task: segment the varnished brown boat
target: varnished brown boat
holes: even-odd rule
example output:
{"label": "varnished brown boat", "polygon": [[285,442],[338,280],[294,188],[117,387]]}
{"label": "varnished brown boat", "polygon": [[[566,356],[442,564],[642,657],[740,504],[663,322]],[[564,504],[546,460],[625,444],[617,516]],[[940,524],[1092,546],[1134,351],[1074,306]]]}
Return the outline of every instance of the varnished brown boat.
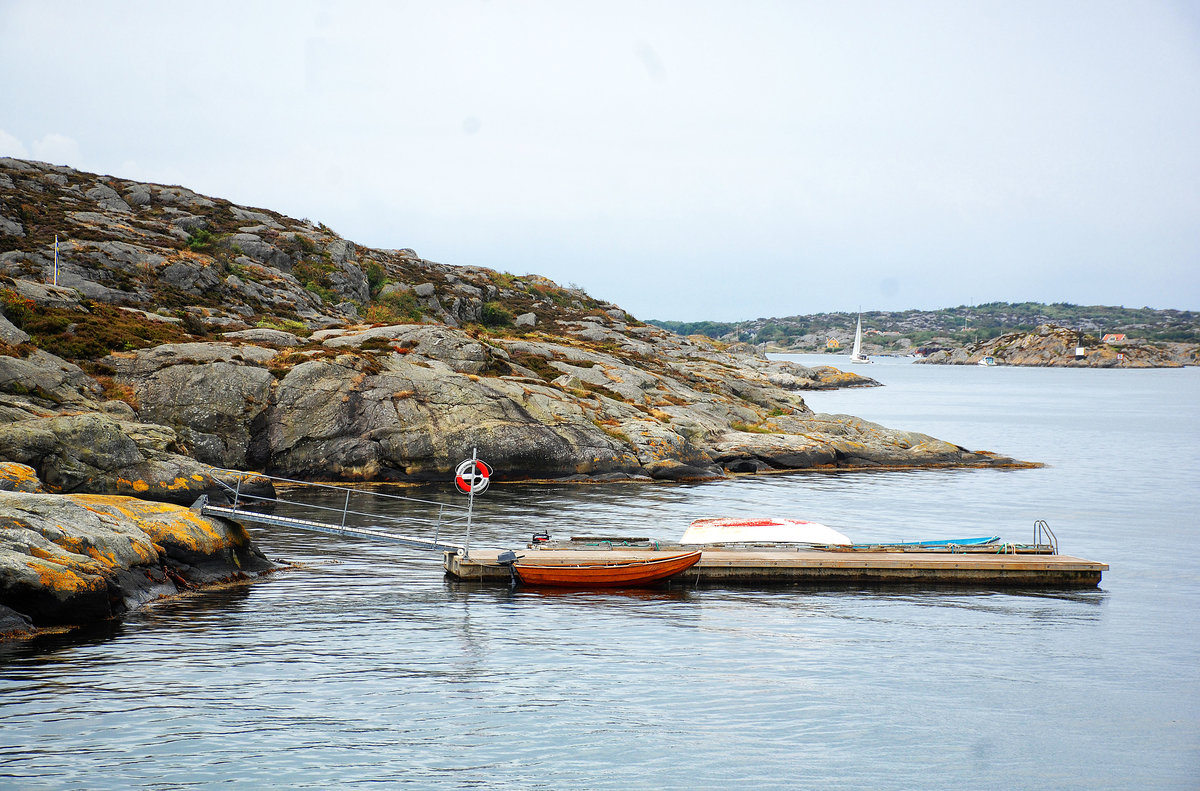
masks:
{"label": "varnished brown boat", "polygon": [[683,554],[646,560],[630,561],[607,564],[577,565],[547,565],[519,562],[513,565],[513,569],[522,583],[527,585],[584,588],[638,587],[664,580],[684,571],[697,563],[703,553],[696,551]]}

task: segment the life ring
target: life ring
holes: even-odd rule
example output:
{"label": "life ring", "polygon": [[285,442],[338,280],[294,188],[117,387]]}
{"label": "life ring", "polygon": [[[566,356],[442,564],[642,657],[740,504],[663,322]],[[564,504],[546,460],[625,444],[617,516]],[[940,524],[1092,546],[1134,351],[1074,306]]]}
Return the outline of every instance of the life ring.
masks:
{"label": "life ring", "polygon": [[471,459],[461,462],[456,469],[454,482],[459,491],[465,494],[482,494],[488,487],[492,470],[486,463],[477,459]]}

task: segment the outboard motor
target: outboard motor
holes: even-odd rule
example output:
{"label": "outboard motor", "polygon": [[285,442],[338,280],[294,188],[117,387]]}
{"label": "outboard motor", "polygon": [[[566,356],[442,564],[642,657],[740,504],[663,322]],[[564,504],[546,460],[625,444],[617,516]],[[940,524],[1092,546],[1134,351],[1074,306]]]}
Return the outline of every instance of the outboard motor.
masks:
{"label": "outboard motor", "polygon": [[498,554],[497,559],[499,565],[508,567],[512,586],[516,587],[518,580],[513,566],[520,557],[513,551],[507,550]]}

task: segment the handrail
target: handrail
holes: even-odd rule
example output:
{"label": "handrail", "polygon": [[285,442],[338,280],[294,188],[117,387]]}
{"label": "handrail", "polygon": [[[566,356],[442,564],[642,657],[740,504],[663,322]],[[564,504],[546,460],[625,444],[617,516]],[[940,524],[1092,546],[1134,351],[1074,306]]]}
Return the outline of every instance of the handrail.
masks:
{"label": "handrail", "polygon": [[[316,510],[329,511],[341,514],[341,523],[344,527],[347,515],[363,516],[379,520],[398,522],[410,522],[439,525],[444,524],[452,524],[466,520],[465,514],[451,518],[398,517],[354,510],[348,508],[348,497],[347,504],[340,508],[299,501],[276,498],[270,498],[242,493],[240,497],[240,501],[256,501],[275,504],[292,505]],[[375,493],[357,489],[346,489],[348,493],[371,495]],[[235,503],[231,504],[232,510],[244,510]]]}
{"label": "handrail", "polygon": [[[245,477],[264,478],[268,480],[313,487],[333,489],[343,491],[348,487],[342,485],[307,481],[292,479],[260,473],[222,468],[213,468],[213,472]],[[449,508],[461,510],[469,510],[468,506],[451,504],[379,492],[375,492],[349,487],[353,491],[379,497],[396,499],[430,505],[443,506]],[[214,480],[219,484],[232,491],[234,489],[218,479],[214,476]]]}
{"label": "handrail", "polygon": [[217,516],[235,520],[250,521],[279,526],[284,526],[342,536],[386,540],[414,548],[461,554],[466,552],[465,545],[443,542],[439,541],[436,536],[433,541],[389,532],[372,527],[348,527],[290,517],[284,517],[259,513],[254,511],[240,510],[208,504],[202,501],[206,499],[203,495],[198,502],[201,514],[208,516]]}
{"label": "handrail", "polygon": [[1035,546],[1041,544],[1043,531],[1047,536],[1053,555],[1059,555],[1057,539],[1054,533],[1045,520],[1039,519],[1034,522],[1034,542]]}
{"label": "handrail", "polygon": [[[215,468],[212,478],[230,497],[230,508],[219,510],[249,515],[257,512],[245,507],[258,502],[291,506],[340,514],[340,525],[299,519],[279,518],[294,524],[308,521],[310,529],[318,529],[322,532],[350,534],[345,524],[349,515],[368,518],[376,522],[433,526],[433,541],[396,536],[385,536],[393,540],[402,539],[411,544],[420,544],[430,548],[452,548],[465,555],[469,540],[472,510],[471,505],[461,505],[361,489],[350,486],[302,481],[252,472]],[[308,502],[251,494],[243,491],[243,482],[256,479],[346,492],[346,496],[340,508]],[[395,516],[348,509],[351,495],[355,494],[404,502],[437,509],[436,518],[409,515]],[[467,523],[467,541],[462,546],[439,542],[443,526],[463,522]],[[222,475],[236,478],[236,486],[220,479]],[[354,532],[366,534],[373,531],[353,527]],[[386,537],[376,531],[375,535]]]}

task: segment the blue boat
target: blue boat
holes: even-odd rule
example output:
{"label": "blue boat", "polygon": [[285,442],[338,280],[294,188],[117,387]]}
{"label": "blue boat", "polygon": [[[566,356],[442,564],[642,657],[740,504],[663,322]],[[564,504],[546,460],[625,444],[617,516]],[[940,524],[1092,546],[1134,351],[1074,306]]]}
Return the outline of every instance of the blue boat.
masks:
{"label": "blue boat", "polygon": [[879,542],[863,544],[852,544],[851,548],[862,549],[874,547],[933,547],[956,546],[975,546],[995,544],[1000,541],[999,535],[989,537],[982,537],[955,539],[916,541],[912,542]]}

